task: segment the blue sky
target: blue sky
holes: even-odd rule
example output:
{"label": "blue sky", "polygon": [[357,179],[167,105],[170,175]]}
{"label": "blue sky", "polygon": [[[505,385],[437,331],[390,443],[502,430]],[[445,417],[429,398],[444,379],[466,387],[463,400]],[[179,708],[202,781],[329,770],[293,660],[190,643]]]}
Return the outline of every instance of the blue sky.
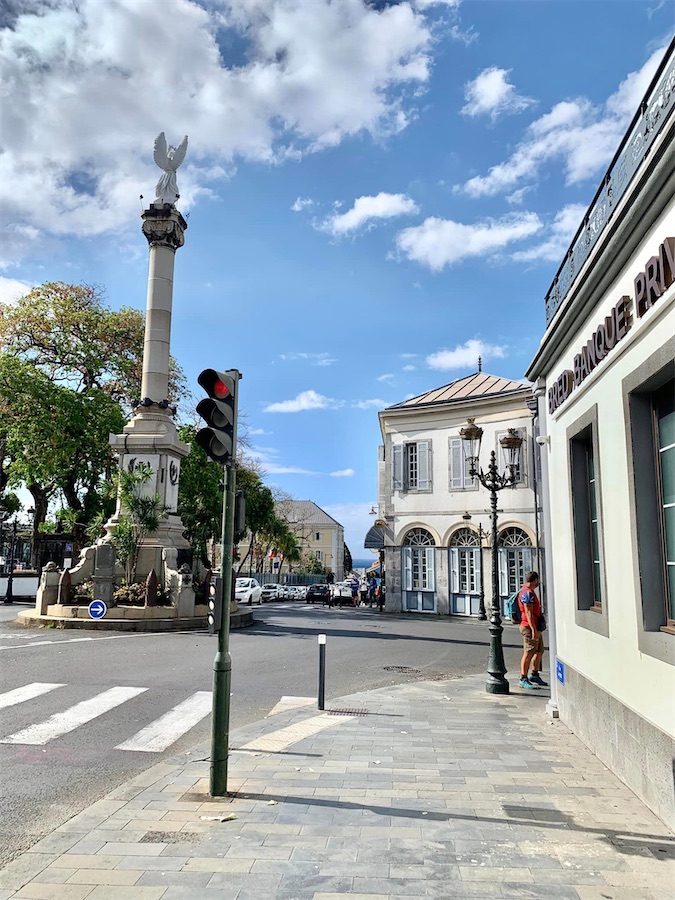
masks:
{"label": "blue sky", "polygon": [[150,200],[159,173],[152,161],[153,140],[160,130],[174,143],[189,134],[188,156],[178,175],[182,212],[190,214],[185,246],[177,253],[172,348],[195,391],[202,367],[241,369],[241,401],[252,450],[267,472],[266,480],[300,499],[312,499],[344,523],[351,552],[359,558],[376,492],[378,409],[475,371],[479,353],[488,372],[520,379],[543,334],[545,292],[675,28],[674,3],[655,0],[498,0],[370,2],[359,0],[87,0],[16,0],[5,7],[0,38],[4,81],[1,198],[0,290],[6,303],[33,284],[56,280],[101,284],[111,305],[145,306],[147,248],[140,230],[140,193]]}

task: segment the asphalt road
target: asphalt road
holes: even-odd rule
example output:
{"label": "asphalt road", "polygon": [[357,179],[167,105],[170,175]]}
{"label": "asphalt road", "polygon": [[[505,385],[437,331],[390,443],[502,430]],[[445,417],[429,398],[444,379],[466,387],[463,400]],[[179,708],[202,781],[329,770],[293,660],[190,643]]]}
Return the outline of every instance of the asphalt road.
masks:
{"label": "asphalt road", "polygon": [[[28,630],[13,623],[17,608],[2,607],[0,619],[0,866],[98,798],[167,756],[174,756],[210,738],[210,697],[216,639],[204,632],[138,634],[47,629]],[[376,610],[311,606],[302,602],[285,602],[255,608],[255,626],[232,632],[230,649],[233,659],[231,729],[259,720],[268,714],[284,695],[316,697],[318,660],[317,634],[327,634],[326,700],[368,688],[414,679],[483,672],[487,661],[489,637],[487,623],[434,617],[380,615]],[[505,629],[505,664],[516,679],[521,640],[515,627]],[[417,669],[419,674],[391,670],[390,666]]]}

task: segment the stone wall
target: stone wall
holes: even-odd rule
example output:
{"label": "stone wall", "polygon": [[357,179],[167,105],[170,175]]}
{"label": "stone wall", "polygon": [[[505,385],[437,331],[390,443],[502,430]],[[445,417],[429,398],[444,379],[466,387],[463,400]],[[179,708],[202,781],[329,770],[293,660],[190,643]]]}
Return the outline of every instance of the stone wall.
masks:
{"label": "stone wall", "polygon": [[581,740],[659,816],[671,829],[675,829],[675,785],[674,780],[675,740],[569,666],[565,663],[565,685],[558,684],[558,704],[561,718]]}

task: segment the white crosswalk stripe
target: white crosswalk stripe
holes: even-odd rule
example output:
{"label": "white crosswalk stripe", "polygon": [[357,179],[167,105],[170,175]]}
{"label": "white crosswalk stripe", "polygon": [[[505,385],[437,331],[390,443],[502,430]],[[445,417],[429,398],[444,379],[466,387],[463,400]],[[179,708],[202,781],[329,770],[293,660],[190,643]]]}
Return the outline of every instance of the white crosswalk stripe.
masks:
{"label": "white crosswalk stripe", "polygon": [[38,697],[64,685],[55,683],[32,683],[22,687],[0,694],[0,710]]}
{"label": "white crosswalk stripe", "polygon": [[127,741],[117,745],[115,749],[142,752],[160,752],[164,750],[210,713],[212,704],[212,695],[210,691],[199,691],[141,730]]}
{"label": "white crosswalk stripe", "polygon": [[62,712],[54,714],[44,721],[30,726],[5,738],[0,739],[0,743],[15,744],[42,745],[73,730],[147,690],[147,688],[129,687],[113,687],[88,700],[83,701]]}

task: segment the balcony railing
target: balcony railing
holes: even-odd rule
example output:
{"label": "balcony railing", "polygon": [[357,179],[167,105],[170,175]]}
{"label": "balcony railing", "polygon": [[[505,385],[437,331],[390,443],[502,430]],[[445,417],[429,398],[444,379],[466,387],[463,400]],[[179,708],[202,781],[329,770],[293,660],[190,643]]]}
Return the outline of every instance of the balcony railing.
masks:
{"label": "balcony railing", "polygon": [[548,326],[567,296],[578,274],[611,217],[615,208],[631,183],[635,174],[650,150],[653,143],[675,108],[675,39],[673,39],[643,99],[571,244],[546,296],[546,325]]}

